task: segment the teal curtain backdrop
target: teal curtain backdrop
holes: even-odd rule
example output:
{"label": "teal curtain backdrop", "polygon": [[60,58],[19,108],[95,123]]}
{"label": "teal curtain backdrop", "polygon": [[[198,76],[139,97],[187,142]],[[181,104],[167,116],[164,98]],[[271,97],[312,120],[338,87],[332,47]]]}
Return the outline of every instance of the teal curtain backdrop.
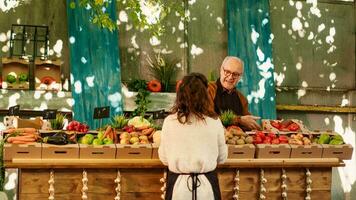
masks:
{"label": "teal curtain backdrop", "polygon": [[[111,32],[107,29],[100,28],[90,22],[90,10],[79,7],[79,0],[67,0],[67,10],[70,52],[71,86],[72,96],[74,100],[73,110],[74,114],[74,119],[81,122],[85,122],[92,128],[98,128],[99,124],[98,120],[93,120],[93,111],[95,107],[111,106],[111,116],[122,113],[122,100],[121,91],[120,68],[118,37],[118,30]],[[110,1],[110,5],[105,12],[109,13],[112,19],[116,22],[116,1]],[[75,2],[75,8],[71,9],[70,2]],[[104,119],[103,124],[108,122],[108,119]]]}
{"label": "teal curtain backdrop", "polygon": [[273,76],[274,68],[272,61],[272,41],[273,37],[271,34],[269,12],[269,0],[227,0],[227,12],[228,34],[228,55],[240,57],[244,62],[245,69],[243,77],[237,87],[247,98],[249,102],[249,110],[255,115],[259,116],[264,119],[276,119],[275,89]]}

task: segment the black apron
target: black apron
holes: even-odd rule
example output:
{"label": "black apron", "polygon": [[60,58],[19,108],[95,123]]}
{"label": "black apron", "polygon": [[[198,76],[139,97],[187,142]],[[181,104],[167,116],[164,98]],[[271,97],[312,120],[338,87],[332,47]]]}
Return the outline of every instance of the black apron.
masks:
{"label": "black apron", "polygon": [[[221,196],[220,191],[218,179],[217,175],[216,170],[213,171],[205,173],[173,173],[175,172],[168,171],[167,176],[166,191],[165,200],[172,200],[173,193],[173,189],[176,181],[179,175],[189,175],[189,177],[187,180],[187,186],[190,191],[192,191],[192,200],[197,200],[197,189],[200,185],[200,181],[198,177],[198,175],[205,175],[212,187],[213,192],[215,200],[221,200]],[[190,179],[192,182],[192,188],[189,187],[189,183]]]}

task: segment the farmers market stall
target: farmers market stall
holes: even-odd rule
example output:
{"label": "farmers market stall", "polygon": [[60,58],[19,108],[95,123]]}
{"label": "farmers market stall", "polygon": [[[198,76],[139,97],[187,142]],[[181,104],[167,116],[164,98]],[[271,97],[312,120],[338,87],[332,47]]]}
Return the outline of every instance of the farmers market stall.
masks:
{"label": "farmers market stall", "polygon": [[[51,126],[58,130],[39,130],[32,128],[18,128],[10,127],[3,132],[5,140],[3,157],[5,168],[19,168],[19,187],[18,194],[21,199],[127,199],[159,199],[165,195],[166,167],[158,160],[158,151],[160,135],[159,126],[153,122],[137,117],[129,119],[123,116],[117,116],[103,129],[96,131],[90,130],[88,125],[72,120],[64,130],[62,124],[63,116],[57,115],[56,119],[50,121]],[[225,136],[229,151],[228,162],[218,166],[218,172],[223,199],[288,199],[309,199],[313,198],[326,199],[331,199],[331,191],[332,167],[341,167],[345,165],[342,160],[351,158],[353,148],[349,145],[344,143],[343,139],[337,133],[324,131],[311,131],[304,127],[302,122],[295,120],[278,121],[274,120],[267,120],[263,122],[263,131],[245,132],[236,126],[227,123],[223,119],[223,123],[227,126]]]}

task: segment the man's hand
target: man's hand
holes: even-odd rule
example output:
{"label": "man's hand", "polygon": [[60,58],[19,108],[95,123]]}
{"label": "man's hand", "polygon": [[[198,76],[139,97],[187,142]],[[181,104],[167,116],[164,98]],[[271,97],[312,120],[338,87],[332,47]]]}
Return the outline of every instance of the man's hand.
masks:
{"label": "man's hand", "polygon": [[247,128],[251,130],[261,130],[261,129],[260,125],[255,121],[261,118],[256,116],[250,115],[244,115],[246,116],[241,116],[240,120],[240,124]]}

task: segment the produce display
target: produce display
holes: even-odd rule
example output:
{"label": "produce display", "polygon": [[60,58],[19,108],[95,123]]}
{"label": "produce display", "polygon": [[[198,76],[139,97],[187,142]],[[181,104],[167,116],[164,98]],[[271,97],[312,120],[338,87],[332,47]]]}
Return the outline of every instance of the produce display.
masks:
{"label": "produce display", "polygon": [[[60,130],[46,131],[39,131],[33,128],[10,128],[5,131],[5,142],[9,144],[26,144],[39,143],[57,145],[65,147],[70,144],[83,144],[82,148],[98,147],[98,146],[115,144],[119,148],[134,148],[140,145],[148,145],[153,144],[154,148],[158,148],[160,142],[161,132],[158,127],[149,120],[140,116],[136,116],[129,119],[122,115],[114,116],[109,124],[105,125],[105,128],[97,131],[90,131],[88,125],[74,120],[69,123],[66,127],[63,127],[63,122],[64,116],[57,114],[56,119],[50,120],[52,128]],[[279,152],[288,158],[289,155],[298,156],[302,155],[306,157],[311,156],[322,157],[321,149],[328,148],[328,152],[326,156],[336,156],[342,159],[349,159],[352,155],[352,146],[346,144],[341,135],[331,132],[302,132],[303,125],[295,123],[291,120],[276,121],[270,120],[270,124],[277,129],[245,132],[239,127],[235,125],[230,125],[226,127],[225,134],[225,140],[234,158],[245,158],[241,155],[249,156],[249,158],[264,158],[268,157],[268,153],[261,154],[261,152]],[[235,116],[229,112],[221,114],[221,118],[227,125],[233,121]],[[305,150],[299,149],[306,145],[311,146]],[[333,148],[333,146],[342,146],[342,148]],[[235,146],[237,148],[230,148],[231,146]],[[254,155],[254,151],[259,152]],[[284,152],[287,150],[292,153]],[[129,158],[129,152],[126,152]]]}

